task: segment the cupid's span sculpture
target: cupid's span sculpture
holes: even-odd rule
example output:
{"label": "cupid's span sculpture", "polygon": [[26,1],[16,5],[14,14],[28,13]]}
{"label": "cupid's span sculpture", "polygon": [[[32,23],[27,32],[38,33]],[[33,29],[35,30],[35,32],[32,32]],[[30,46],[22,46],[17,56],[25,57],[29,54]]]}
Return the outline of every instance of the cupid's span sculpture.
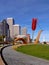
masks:
{"label": "cupid's span sculpture", "polygon": [[38,33],[38,34],[35,41],[34,40],[34,44],[38,44],[38,43],[41,33],[43,30],[40,30]]}

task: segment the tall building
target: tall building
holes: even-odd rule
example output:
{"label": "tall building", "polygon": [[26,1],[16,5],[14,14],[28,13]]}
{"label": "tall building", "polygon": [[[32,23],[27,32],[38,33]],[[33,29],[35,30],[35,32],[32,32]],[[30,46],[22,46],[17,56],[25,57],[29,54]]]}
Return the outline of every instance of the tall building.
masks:
{"label": "tall building", "polygon": [[27,28],[25,27],[21,29],[21,33],[22,35],[26,35],[27,33]]}
{"label": "tall building", "polygon": [[8,26],[7,22],[5,18],[2,22],[2,25],[3,35],[6,36],[8,35],[9,25]]}
{"label": "tall building", "polygon": [[10,25],[8,26],[14,25],[14,19],[12,18],[7,18],[7,23]]}
{"label": "tall building", "polygon": [[3,35],[3,26],[1,22],[0,23],[0,35]]}
{"label": "tall building", "polygon": [[7,22],[9,26],[10,33],[10,37],[13,38],[14,32],[13,30],[14,20],[13,18],[7,18]]}
{"label": "tall building", "polygon": [[17,24],[16,24],[14,25],[13,26],[14,31],[13,29],[14,32],[14,36],[20,35],[21,33],[21,26]]}
{"label": "tall building", "polygon": [[9,24],[8,26],[7,22],[5,18],[4,21],[3,19],[1,23],[0,21],[0,35],[5,37],[7,41],[8,38],[8,36]]}

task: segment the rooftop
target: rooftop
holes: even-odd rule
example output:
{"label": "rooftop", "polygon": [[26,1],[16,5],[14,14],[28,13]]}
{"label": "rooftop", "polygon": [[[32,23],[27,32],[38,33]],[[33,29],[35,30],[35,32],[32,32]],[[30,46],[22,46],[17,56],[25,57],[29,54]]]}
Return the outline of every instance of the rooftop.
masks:
{"label": "rooftop", "polygon": [[9,19],[13,19],[11,16],[10,18],[6,18]]}
{"label": "rooftop", "polygon": [[14,24],[16,25],[12,25],[15,26],[21,26],[18,24]]}

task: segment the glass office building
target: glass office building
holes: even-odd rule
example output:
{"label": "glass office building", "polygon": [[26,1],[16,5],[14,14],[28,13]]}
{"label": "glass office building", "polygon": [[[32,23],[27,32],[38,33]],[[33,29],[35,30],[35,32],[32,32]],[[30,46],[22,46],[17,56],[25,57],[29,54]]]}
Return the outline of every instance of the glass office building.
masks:
{"label": "glass office building", "polygon": [[3,31],[3,35],[6,36],[8,35],[9,24],[8,26],[7,22],[5,18],[2,22],[3,29],[2,27]]}
{"label": "glass office building", "polygon": [[3,26],[1,22],[0,23],[0,35],[3,35]]}

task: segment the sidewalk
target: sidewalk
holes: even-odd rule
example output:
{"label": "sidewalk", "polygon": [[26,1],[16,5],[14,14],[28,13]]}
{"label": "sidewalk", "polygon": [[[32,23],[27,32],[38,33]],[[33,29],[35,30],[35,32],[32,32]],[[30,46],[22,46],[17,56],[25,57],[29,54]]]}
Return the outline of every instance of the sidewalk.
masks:
{"label": "sidewalk", "polygon": [[11,46],[6,48],[3,50],[3,55],[5,59],[8,64],[9,65],[49,65],[49,61],[45,60],[35,57],[21,53],[14,50],[13,50]]}
{"label": "sidewalk", "polygon": [[0,56],[0,65],[5,65],[2,60]]}

